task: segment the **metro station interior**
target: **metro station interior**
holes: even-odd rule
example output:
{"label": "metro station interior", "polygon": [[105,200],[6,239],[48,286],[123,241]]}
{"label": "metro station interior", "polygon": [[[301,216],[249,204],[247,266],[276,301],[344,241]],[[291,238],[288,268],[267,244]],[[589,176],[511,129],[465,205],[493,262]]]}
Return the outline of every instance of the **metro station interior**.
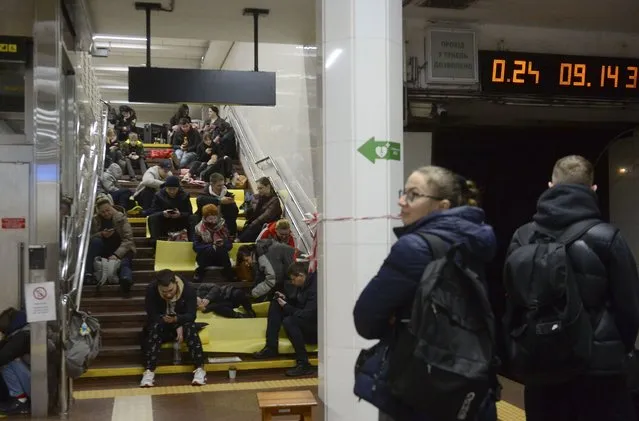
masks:
{"label": "metro station interior", "polygon": [[[235,421],[285,419],[340,421],[394,420],[356,393],[356,363],[361,351],[378,343],[359,335],[353,311],[361,295],[392,252],[409,192],[406,180],[420,167],[435,165],[474,181],[481,194],[485,221],[495,233],[495,257],[485,265],[486,291],[498,330],[508,304],[503,270],[514,231],[531,220],[541,194],[548,190],[556,160],[578,154],[592,163],[600,218],[618,228],[634,256],[639,255],[639,30],[639,4],[630,0],[593,1],[507,0],[208,0],[1,0],[0,5],[0,171],[5,199],[0,205],[0,265],[3,269],[0,317],[0,416],[33,419],[162,421],[178,417]],[[477,420],[527,420],[523,380],[501,355],[506,347],[498,340],[500,397],[491,401],[498,415]],[[9,346],[16,337],[25,338],[19,353]],[[162,323],[183,323],[166,336]],[[195,318],[181,319],[181,302]],[[639,391],[631,393],[639,411]]]}

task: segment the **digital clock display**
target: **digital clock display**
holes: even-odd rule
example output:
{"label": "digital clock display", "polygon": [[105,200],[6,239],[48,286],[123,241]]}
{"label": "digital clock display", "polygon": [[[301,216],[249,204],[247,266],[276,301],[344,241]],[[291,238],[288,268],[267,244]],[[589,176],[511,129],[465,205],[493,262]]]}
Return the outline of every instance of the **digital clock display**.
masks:
{"label": "digital clock display", "polygon": [[587,56],[575,56],[547,54],[492,51],[479,51],[479,66],[482,92],[512,94],[534,94],[552,96],[611,99],[639,99],[639,59],[593,57]]}

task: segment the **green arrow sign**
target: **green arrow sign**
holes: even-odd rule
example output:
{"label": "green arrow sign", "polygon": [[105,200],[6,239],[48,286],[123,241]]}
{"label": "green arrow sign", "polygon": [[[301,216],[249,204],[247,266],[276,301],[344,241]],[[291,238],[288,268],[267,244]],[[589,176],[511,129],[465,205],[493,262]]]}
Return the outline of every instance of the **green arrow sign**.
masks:
{"label": "green arrow sign", "polygon": [[394,160],[399,161],[401,156],[401,147],[400,143],[388,141],[383,141],[375,140],[375,137],[372,137],[357,149],[366,158],[373,163],[377,160]]}

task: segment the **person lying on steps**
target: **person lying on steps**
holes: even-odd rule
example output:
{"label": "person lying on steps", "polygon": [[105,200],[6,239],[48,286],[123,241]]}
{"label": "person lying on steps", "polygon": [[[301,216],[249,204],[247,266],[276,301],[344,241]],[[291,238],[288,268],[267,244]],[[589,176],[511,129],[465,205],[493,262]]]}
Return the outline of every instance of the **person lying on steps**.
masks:
{"label": "person lying on steps", "polygon": [[[198,310],[205,313],[212,312],[223,317],[230,318],[255,318],[256,314],[248,298],[242,289],[229,285],[220,286],[216,284],[202,284],[198,287],[197,294]],[[246,313],[242,313],[234,310],[241,305]]]}
{"label": "person lying on steps", "polygon": [[289,339],[295,350],[297,363],[295,367],[286,371],[286,375],[291,377],[308,375],[313,374],[314,370],[310,364],[306,349],[306,344],[317,344],[317,295],[316,272],[308,274],[308,263],[296,262],[289,266],[288,271],[290,282],[295,288],[294,292],[287,297],[282,292],[277,292],[269,307],[266,335],[266,346],[260,351],[254,354],[254,358],[259,359],[272,358],[278,356],[279,329],[283,326]]}
{"label": "person lying on steps", "polygon": [[154,387],[155,374],[162,343],[176,339],[179,343],[186,342],[195,368],[192,385],[197,386],[206,384],[206,372],[204,368],[205,358],[195,321],[197,309],[197,293],[190,283],[183,281],[170,270],[164,269],[156,273],[156,280],[150,283],[147,289],[145,300],[147,319],[144,335],[144,366],[145,370],[140,385],[142,387]]}

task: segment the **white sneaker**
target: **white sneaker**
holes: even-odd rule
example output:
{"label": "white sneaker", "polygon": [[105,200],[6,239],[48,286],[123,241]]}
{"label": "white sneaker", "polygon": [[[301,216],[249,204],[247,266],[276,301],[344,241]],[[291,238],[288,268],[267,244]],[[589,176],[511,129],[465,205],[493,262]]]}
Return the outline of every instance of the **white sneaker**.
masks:
{"label": "white sneaker", "polygon": [[140,387],[153,387],[154,385],[154,381],[155,375],[154,371],[146,370],[143,375],[142,379],[140,383]]}
{"label": "white sneaker", "polygon": [[197,368],[194,372],[194,376],[192,381],[192,385],[197,386],[201,386],[206,384],[206,371],[202,368]]}

